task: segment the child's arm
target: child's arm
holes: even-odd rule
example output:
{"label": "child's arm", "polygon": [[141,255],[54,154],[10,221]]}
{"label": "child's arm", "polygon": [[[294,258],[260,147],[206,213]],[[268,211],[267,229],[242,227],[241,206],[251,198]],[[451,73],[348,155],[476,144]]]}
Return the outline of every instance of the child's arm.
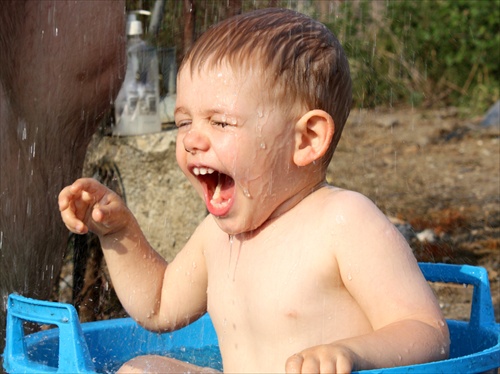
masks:
{"label": "child's arm", "polygon": [[[98,235],[115,290],[122,304],[129,314],[146,328],[157,330],[172,330],[183,326],[200,316],[206,309],[206,275],[200,243],[195,234],[188,244],[170,265],[149,245],[136,220],[119,196],[93,179],[85,178],[77,181],[62,190],[59,196],[59,206],[63,220],[70,231],[81,234],[91,231]],[[193,269],[193,262],[198,265]]]}
{"label": "child's arm", "polygon": [[[334,254],[345,287],[358,303],[370,321],[374,331],[369,334],[333,342],[329,344],[309,348],[289,358],[286,363],[287,373],[312,372],[330,373],[408,365],[447,358],[449,349],[449,337],[446,324],[432,291],[425,280],[407,243],[397,230],[369,200],[358,194],[345,191],[331,208],[333,227]],[[343,217],[337,221],[335,217]]]}

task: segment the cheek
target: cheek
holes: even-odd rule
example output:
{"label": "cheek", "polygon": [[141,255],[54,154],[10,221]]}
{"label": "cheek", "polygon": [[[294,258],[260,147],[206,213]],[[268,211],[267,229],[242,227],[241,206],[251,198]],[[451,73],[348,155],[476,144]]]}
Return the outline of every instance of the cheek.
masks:
{"label": "cheek", "polygon": [[239,134],[227,132],[221,136],[213,136],[211,140],[212,149],[216,156],[222,163],[227,170],[233,173],[239,172],[242,166],[242,162],[245,158],[246,150],[245,150],[248,146],[248,141]]}

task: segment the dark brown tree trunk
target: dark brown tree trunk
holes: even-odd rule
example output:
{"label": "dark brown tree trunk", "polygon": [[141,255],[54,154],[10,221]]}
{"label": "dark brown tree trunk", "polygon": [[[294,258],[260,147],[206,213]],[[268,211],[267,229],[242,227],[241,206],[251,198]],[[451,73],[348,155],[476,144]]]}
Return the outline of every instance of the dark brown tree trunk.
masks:
{"label": "dark brown tree trunk", "polygon": [[242,10],[242,0],[229,0],[228,3],[228,11],[227,16],[228,18],[235,15],[241,14]]}
{"label": "dark brown tree trunk", "polygon": [[195,29],[196,9],[195,0],[184,0],[184,22],[185,20],[184,27],[184,38],[183,49],[184,54],[189,50],[194,42],[195,38]]}

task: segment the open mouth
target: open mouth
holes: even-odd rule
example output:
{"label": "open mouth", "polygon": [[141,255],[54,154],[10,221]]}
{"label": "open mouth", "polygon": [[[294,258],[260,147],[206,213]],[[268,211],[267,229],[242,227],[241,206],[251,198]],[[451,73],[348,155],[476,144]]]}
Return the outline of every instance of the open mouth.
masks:
{"label": "open mouth", "polygon": [[212,215],[220,216],[224,216],[229,210],[232,205],[233,201],[235,183],[233,178],[208,167],[193,167],[192,172],[200,182],[204,189],[205,201],[207,208]]}

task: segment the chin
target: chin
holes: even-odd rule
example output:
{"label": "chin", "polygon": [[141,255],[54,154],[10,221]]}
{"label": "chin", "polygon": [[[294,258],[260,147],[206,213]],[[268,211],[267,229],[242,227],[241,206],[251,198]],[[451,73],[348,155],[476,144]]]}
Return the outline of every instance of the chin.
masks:
{"label": "chin", "polygon": [[235,218],[213,216],[218,226],[222,231],[231,236],[235,236],[245,234],[249,234],[262,226],[262,223],[257,222],[253,222],[249,223],[234,219]]}
{"label": "chin", "polygon": [[241,234],[247,231],[246,229],[237,223],[231,223],[228,218],[222,217],[213,216],[219,228],[225,233],[231,236],[233,236]]}

